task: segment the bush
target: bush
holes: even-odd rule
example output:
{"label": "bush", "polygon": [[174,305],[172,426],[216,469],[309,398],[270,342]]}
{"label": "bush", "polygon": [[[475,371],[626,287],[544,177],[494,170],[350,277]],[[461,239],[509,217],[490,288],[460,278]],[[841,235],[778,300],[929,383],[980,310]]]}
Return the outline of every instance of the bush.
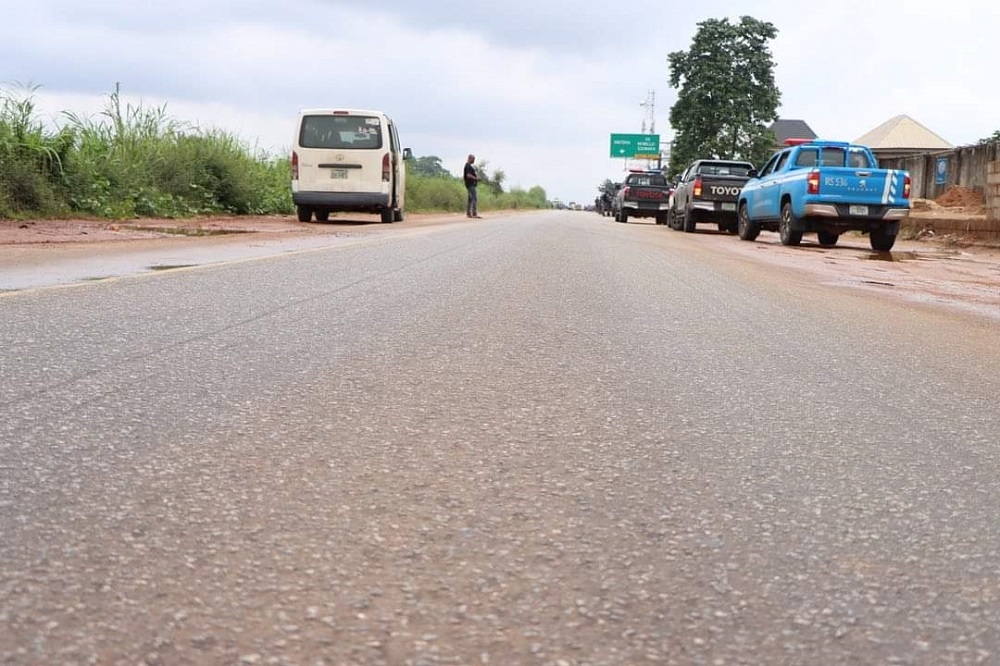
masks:
{"label": "bush", "polygon": [[[170,118],[163,106],[151,108],[124,102],[118,85],[109,96],[104,110],[96,119],[63,112],[64,126],[47,133],[35,117],[31,87],[14,94],[0,89],[0,217],[80,214],[115,219],[138,217],[190,217],[202,214],[288,214],[294,211],[291,197],[289,160],[253,150],[235,136],[221,131],[204,131]],[[464,212],[467,194],[463,182],[446,171],[435,156],[407,161],[406,209],[415,212]],[[480,210],[539,208],[547,206],[544,189],[502,191],[503,171],[495,171],[492,180],[479,185]]]}

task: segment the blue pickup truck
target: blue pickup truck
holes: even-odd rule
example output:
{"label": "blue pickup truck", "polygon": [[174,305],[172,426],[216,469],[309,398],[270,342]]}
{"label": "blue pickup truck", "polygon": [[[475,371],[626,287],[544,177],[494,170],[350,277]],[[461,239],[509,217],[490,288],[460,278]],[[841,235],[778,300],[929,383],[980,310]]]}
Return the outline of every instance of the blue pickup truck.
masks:
{"label": "blue pickup truck", "polygon": [[777,152],[743,187],[738,199],[738,233],[741,240],[754,241],[762,229],[779,232],[781,244],[790,246],[800,244],[804,232],[817,232],[819,245],[834,246],[844,231],[867,232],[873,251],[888,252],[894,244],[901,221],[909,215],[911,180],[907,171],[878,168],[876,159],[867,147],[844,142],[789,140],[787,147]]}

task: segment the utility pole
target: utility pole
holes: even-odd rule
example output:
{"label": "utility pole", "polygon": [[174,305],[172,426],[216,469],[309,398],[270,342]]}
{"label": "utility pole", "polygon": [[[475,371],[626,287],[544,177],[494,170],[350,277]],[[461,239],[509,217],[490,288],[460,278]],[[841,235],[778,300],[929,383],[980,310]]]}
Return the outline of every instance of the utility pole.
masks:
{"label": "utility pole", "polygon": [[655,91],[650,90],[647,95],[646,100],[638,105],[646,111],[642,121],[642,134],[655,134]]}
{"label": "utility pole", "polygon": [[[647,95],[646,100],[638,105],[646,110],[642,122],[642,134],[656,134],[655,127],[655,91],[650,90]],[[657,169],[662,168],[662,154],[657,157]],[[650,166],[647,162],[647,169]]]}

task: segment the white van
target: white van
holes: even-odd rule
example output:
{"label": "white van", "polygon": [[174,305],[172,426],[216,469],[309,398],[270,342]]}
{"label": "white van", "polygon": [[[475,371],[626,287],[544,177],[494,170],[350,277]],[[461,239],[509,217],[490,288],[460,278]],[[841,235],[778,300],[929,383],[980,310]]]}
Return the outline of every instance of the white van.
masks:
{"label": "white van", "polygon": [[411,157],[410,149],[401,149],[396,126],[387,115],[379,111],[352,109],[307,109],[300,111],[291,159],[292,181],[292,196],[299,221],[309,222],[314,215],[317,221],[326,222],[331,212],[347,211],[380,214],[384,223],[403,220],[405,207],[405,160]]}

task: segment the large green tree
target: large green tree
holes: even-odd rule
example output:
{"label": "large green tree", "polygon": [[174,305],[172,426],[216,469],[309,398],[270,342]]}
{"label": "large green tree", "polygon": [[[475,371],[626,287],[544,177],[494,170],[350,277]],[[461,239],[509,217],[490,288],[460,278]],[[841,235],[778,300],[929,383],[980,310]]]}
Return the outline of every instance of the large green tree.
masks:
{"label": "large green tree", "polygon": [[415,157],[407,162],[409,168],[411,172],[424,176],[431,177],[452,177],[452,174],[444,167],[440,158],[436,156],[424,156],[420,157]]}
{"label": "large green tree", "polygon": [[675,136],[671,149],[670,173],[675,175],[694,159],[717,158],[748,160],[759,166],[771,153],[776,138],[769,127],[776,118],[781,95],[774,81],[774,61],[768,44],[777,34],[777,28],[771,24],[745,15],[738,23],[730,23],[729,19],[711,19],[700,22],[691,46],[688,50],[669,53],[670,86],[679,89],[677,101],[671,109],[669,117]]}

